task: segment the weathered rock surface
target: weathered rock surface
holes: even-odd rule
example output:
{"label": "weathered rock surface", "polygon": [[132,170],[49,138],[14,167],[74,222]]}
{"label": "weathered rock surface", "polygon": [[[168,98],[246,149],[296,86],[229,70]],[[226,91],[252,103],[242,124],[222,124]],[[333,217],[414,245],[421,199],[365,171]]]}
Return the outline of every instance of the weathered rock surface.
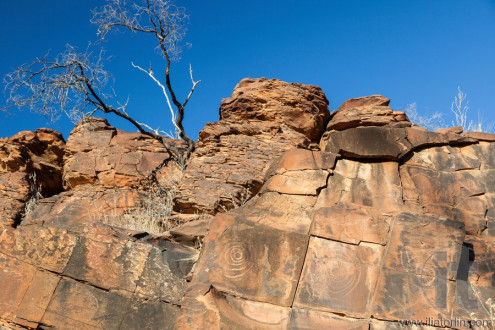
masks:
{"label": "weathered rock surface", "polygon": [[87,226],[83,234],[52,227],[32,225],[4,231],[0,236],[0,268],[2,272],[0,279],[1,302],[0,315],[1,319],[26,327],[35,328],[39,326],[61,328],[131,328],[140,327],[149,328],[172,329],[186,285],[185,277],[192,268],[195,251],[167,241],[154,245],[129,235],[124,231],[102,226]]}
{"label": "weathered rock surface", "polygon": [[[141,231],[129,231],[102,224],[109,216],[119,216],[144,200],[142,186],[156,166],[169,156],[164,148],[142,135],[119,131],[100,119],[80,124],[69,137],[65,152],[62,137],[51,131],[23,132],[20,136],[0,141],[0,192],[4,209],[0,215],[2,224],[12,220],[12,213],[30,197],[29,173],[36,172],[47,191],[54,187],[51,197],[41,199],[16,228],[7,226],[0,235],[0,327],[58,328],[295,329],[401,329],[400,321],[417,320],[424,325],[408,325],[410,329],[481,328],[474,322],[494,319],[495,281],[495,135],[465,132],[455,128],[431,132],[411,124],[403,113],[392,111],[386,98],[376,96],[347,100],[327,123],[326,100],[319,88],[264,79],[242,81],[230,99],[222,101],[220,122],[206,125],[179,187],[176,208],[187,214],[172,214],[167,220],[181,224],[165,235],[150,235]],[[181,170],[168,165],[157,175],[162,186],[171,188],[179,179]],[[212,219],[192,213],[215,213],[224,208],[235,208]],[[464,326],[438,323],[438,319],[470,321]],[[58,174],[58,181],[42,176],[48,168]],[[194,249],[205,235],[201,255]],[[313,146],[321,136],[320,149]],[[62,192],[62,174],[66,191]]]}
{"label": "weathered rock surface", "polygon": [[312,141],[318,141],[329,117],[328,102],[322,90],[318,86],[284,82],[277,79],[251,79],[247,78],[239,82],[230,98],[223,99],[220,108],[220,120],[243,121],[250,120],[283,124],[308,137]]}
{"label": "weathered rock surface", "polygon": [[192,156],[177,191],[177,209],[185,213],[215,213],[242,203],[246,199],[256,194],[264,183],[264,176],[272,162],[285,151],[294,147],[308,147],[311,142],[318,142],[329,118],[328,101],[320,88],[311,85],[291,84],[275,79],[244,79],[235,88],[231,98],[222,100],[220,108],[220,122],[206,125],[199,135],[196,151]]}
{"label": "weathered rock surface", "polygon": [[[106,187],[136,187],[151,175],[153,170],[169,158],[169,154],[162,144],[151,138],[139,133],[124,132],[113,127],[104,119],[95,118],[80,124],[72,131],[66,145],[64,161],[64,185],[68,190],[82,184],[97,184]],[[164,186],[170,185],[172,179],[180,176],[180,170],[175,166],[166,166],[163,171],[158,174],[158,178]]]}
{"label": "weathered rock surface", "polygon": [[[347,101],[333,116],[328,126],[330,130],[322,139],[323,151],[292,149],[275,162],[267,172],[266,182],[258,195],[243,206],[214,218],[176,324],[178,329],[201,328],[261,328],[294,329],[305,328],[400,329],[399,321],[417,320],[424,325],[408,326],[413,329],[464,328],[451,323],[439,324],[439,320],[466,319],[465,328],[476,328],[476,320],[493,320],[494,276],[495,269],[493,220],[495,183],[492,178],[495,159],[491,135],[464,134],[459,129],[430,132],[408,124],[407,117],[400,117],[387,107],[389,100],[375,96]],[[283,276],[277,273],[281,261],[287,265]]]}
{"label": "weathered rock surface", "polygon": [[408,127],[412,125],[403,111],[394,111],[389,107],[390,99],[384,97],[380,95],[372,95],[374,96],[363,97],[350,99],[343,103],[332,116],[332,120],[328,123],[327,130],[342,130],[362,126],[379,126],[402,127]]}
{"label": "weathered rock surface", "polygon": [[0,231],[7,226],[17,225],[24,212],[24,206],[36,189],[44,196],[50,196],[62,191],[62,159],[64,152],[65,142],[61,134],[49,129],[39,129],[34,132],[27,131],[21,132],[9,138],[0,138]]}
{"label": "weathered rock surface", "polygon": [[[125,227],[123,214],[141,205],[143,200],[148,203],[160,202],[164,199],[149,200],[155,196],[150,196],[148,187],[153,170],[169,158],[168,152],[160,143],[142,134],[121,131],[113,127],[104,119],[93,118],[77,125],[68,139],[63,158],[63,171],[60,176],[66,191],[54,196],[40,200],[36,207],[23,218],[23,224],[28,225],[35,224],[40,225],[45,224],[74,231],[82,231],[89,223],[102,223]],[[181,170],[173,160],[156,172],[156,178],[164,192],[174,189],[181,176]]]}

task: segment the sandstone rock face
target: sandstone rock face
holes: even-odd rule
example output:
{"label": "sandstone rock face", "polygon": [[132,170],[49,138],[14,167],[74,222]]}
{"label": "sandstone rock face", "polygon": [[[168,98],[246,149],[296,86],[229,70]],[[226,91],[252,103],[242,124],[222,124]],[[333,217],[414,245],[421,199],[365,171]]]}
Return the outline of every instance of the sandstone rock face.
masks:
{"label": "sandstone rock face", "polygon": [[176,244],[165,241],[158,245],[149,244],[144,240],[130,236],[124,231],[102,226],[87,226],[84,234],[76,233],[48,226],[31,225],[7,230],[0,235],[0,268],[2,272],[0,279],[1,300],[0,319],[26,327],[85,328],[149,328],[172,329],[186,285],[185,277],[192,267],[192,258],[196,252]]}
{"label": "sandstone rock face", "polygon": [[[424,325],[409,326],[414,329],[459,328],[457,324],[439,322],[456,318],[466,320],[464,328],[476,327],[476,320],[493,320],[494,233],[493,170],[495,163],[492,135],[460,134],[459,129],[431,132],[409,125],[406,117],[394,121],[394,111],[385,108],[389,100],[375,96],[347,101],[335,114],[328,125],[330,131],[323,137],[324,151],[292,149],[279,158],[267,172],[266,182],[258,195],[243,206],[214,218],[176,324],[177,329],[202,328],[266,328],[289,329],[312,328],[379,329],[400,329],[399,321],[417,320]],[[370,115],[369,106],[378,107],[376,116],[389,116],[382,121]],[[349,109],[361,109],[352,113],[353,119],[348,121]],[[280,273],[281,262],[285,264],[284,272]]]}
{"label": "sandstone rock face", "polygon": [[33,189],[39,190],[43,196],[47,197],[62,191],[62,159],[64,152],[65,142],[61,134],[49,129],[39,129],[34,132],[27,131],[21,132],[9,138],[0,139],[0,230],[7,226],[12,226],[19,222],[24,212],[23,207],[33,193]]}
{"label": "sandstone rock face", "polygon": [[[95,118],[78,125],[72,132],[67,142],[66,151],[64,159],[64,185],[68,190],[82,184],[97,184],[106,187],[137,187],[144,180],[149,177],[153,170],[165,160],[169,158],[167,150],[157,141],[147,136],[137,133],[124,132],[109,125],[105,119],[99,119]],[[165,181],[180,175],[179,169],[174,167],[167,167],[165,172],[159,173],[159,178]]]}
{"label": "sandstone rock face", "polygon": [[[161,144],[154,140],[141,134],[121,131],[113,127],[104,119],[95,118],[77,125],[68,139],[63,158],[63,184],[66,191],[54,196],[40,200],[37,206],[23,220],[24,225],[43,224],[74,231],[81,231],[89,224],[102,222],[118,226],[125,226],[122,222],[124,213],[141,205],[144,199],[147,204],[162,202],[163,199],[151,200],[147,188],[152,171],[169,158],[169,154]],[[170,162],[155,174],[164,192],[174,189],[181,176],[181,170],[175,162]]]}
{"label": "sandstone rock face", "polygon": [[[23,215],[19,210],[30,196],[29,174],[35,173],[43,191],[49,191],[15,228],[6,225],[0,233],[0,327],[12,328],[243,329],[402,329],[401,321],[419,321],[423,325],[408,325],[409,329],[481,329],[477,321],[494,319],[495,219],[495,134],[464,132],[457,127],[431,132],[410,124],[405,114],[391,110],[388,99],[376,96],[348,100],[328,120],[325,97],[317,87],[263,79],[241,81],[231,98],[222,102],[220,122],[207,125],[201,133],[196,150],[179,185],[176,208],[184,213],[171,215],[168,220],[183,223],[164,235],[121,229],[105,224],[107,217],[120,216],[145,200],[143,185],[151,172],[169,156],[162,146],[139,134],[118,131],[103,120],[92,120],[76,127],[65,146],[60,134],[47,130],[20,133],[9,139],[0,140],[0,222],[9,223]],[[181,170],[169,163],[157,174],[161,186],[171,190],[181,177]],[[201,255],[193,248],[205,234]],[[462,325],[444,322],[453,319],[469,321]],[[218,213],[211,219],[197,213]],[[235,207],[225,214],[223,208]]]}
{"label": "sandstone rock face", "polygon": [[213,214],[241,203],[249,196],[255,195],[264,183],[264,175],[273,160],[280,156],[283,152],[294,147],[308,147],[311,142],[317,142],[324,130],[329,117],[328,102],[322,90],[316,86],[286,83],[275,79],[244,79],[235,87],[232,97],[223,100],[220,109],[220,122],[206,125],[200,133],[195,152],[192,156],[177,191],[177,209],[185,213],[208,213]]}

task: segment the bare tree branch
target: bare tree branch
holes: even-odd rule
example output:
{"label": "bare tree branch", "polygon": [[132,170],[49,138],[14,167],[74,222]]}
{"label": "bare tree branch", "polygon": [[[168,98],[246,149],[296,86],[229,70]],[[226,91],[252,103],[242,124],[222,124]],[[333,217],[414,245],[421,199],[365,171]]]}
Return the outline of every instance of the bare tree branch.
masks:
{"label": "bare tree branch", "polygon": [[27,65],[22,65],[13,72],[5,76],[5,90],[8,94],[8,104],[3,110],[12,107],[26,108],[33,112],[42,114],[55,121],[61,113],[67,114],[73,121],[77,122],[98,110],[107,113],[112,113],[126,120],[136,127],[138,131],[161,142],[177,162],[184,166],[194,149],[194,141],[188,137],[183,126],[185,108],[200,81],[194,81],[190,65],[190,75],[192,86],[185,100],[181,104],[175,93],[170,75],[171,61],[179,59],[181,48],[180,43],[185,34],[184,23],[187,18],[184,8],[178,7],[170,0],[107,0],[107,4],[98,10],[94,10],[92,22],[98,25],[98,34],[102,39],[112,30],[126,30],[155,35],[157,47],[166,62],[165,77],[165,84],[161,83],[151,68],[147,71],[131,62],[132,66],[147,74],[162,89],[177,135],[187,143],[186,149],[168,141],[158,130],[139,122],[130,116],[127,109],[129,99],[121,103],[112,87],[113,95],[104,93],[110,74],[103,67],[104,55],[103,50],[96,54],[90,51],[91,43],[84,53],[78,53],[74,47],[67,45],[65,52],[50,60],[49,53]]}
{"label": "bare tree branch", "polygon": [[171,114],[171,118],[174,126],[177,131],[179,131],[178,127],[176,125],[176,114],[170,102],[169,97],[167,93],[167,90],[159,80],[155,77],[151,67],[149,71],[146,70],[141,67],[136,65],[132,62],[131,61],[131,65],[136,68],[145,73],[161,88],[164,95]]}
{"label": "bare tree branch", "polygon": [[95,55],[87,50],[83,53],[76,52],[73,46],[67,45],[65,52],[60,54],[52,61],[48,60],[49,53],[29,64],[22,65],[4,77],[5,91],[8,95],[7,105],[4,109],[15,106],[21,109],[26,109],[46,116],[51,120],[56,120],[61,112],[65,113],[72,119],[82,115],[93,103],[88,97],[85,83],[80,74],[80,70],[90,73],[86,78],[96,92],[100,93],[107,82],[110,75],[103,68],[104,52]]}
{"label": "bare tree branch", "polygon": [[[131,4],[126,0],[108,0],[107,4],[98,10],[94,10],[91,22],[98,26],[98,34],[103,40],[111,30],[117,31],[122,29],[131,31],[151,34],[155,36],[157,42],[157,46],[166,62],[165,77],[165,87],[156,77],[152,70],[146,70],[132,63],[134,67],[144,72],[156,83],[161,87],[166,98],[168,107],[172,115],[172,121],[180,136],[186,142],[188,146],[184,156],[187,160],[194,149],[194,141],[188,137],[183,126],[184,112],[186,106],[200,81],[193,81],[191,66],[190,73],[193,86],[184,101],[179,102],[172,84],[170,69],[172,60],[178,60],[181,52],[181,42],[185,34],[184,22],[188,19],[184,8],[176,6],[173,1],[165,0],[140,0],[139,4],[135,2]],[[172,109],[171,102],[175,106],[176,112]]]}

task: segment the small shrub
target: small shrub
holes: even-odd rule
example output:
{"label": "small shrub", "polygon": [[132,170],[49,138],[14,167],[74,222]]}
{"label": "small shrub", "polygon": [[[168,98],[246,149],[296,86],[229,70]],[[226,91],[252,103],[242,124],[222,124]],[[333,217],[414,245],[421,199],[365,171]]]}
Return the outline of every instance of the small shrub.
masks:
{"label": "small shrub", "polygon": [[171,188],[167,190],[154,183],[150,183],[141,193],[140,199],[137,206],[125,210],[123,214],[119,214],[115,209],[113,212],[107,213],[99,212],[96,216],[95,220],[100,221],[109,225],[120,227],[131,230],[143,231],[154,234],[160,234],[168,231],[179,224],[175,221],[168,220],[171,214],[173,209],[175,193],[178,184],[174,184]]}
{"label": "small shrub", "polygon": [[458,91],[451,105],[451,111],[454,115],[456,120],[451,123],[455,126],[462,126],[464,131],[483,132],[489,132],[493,129],[494,123],[489,123],[485,118],[482,112],[478,112],[478,121],[468,120],[469,106],[469,101],[467,98],[467,94],[465,93],[458,86]]}

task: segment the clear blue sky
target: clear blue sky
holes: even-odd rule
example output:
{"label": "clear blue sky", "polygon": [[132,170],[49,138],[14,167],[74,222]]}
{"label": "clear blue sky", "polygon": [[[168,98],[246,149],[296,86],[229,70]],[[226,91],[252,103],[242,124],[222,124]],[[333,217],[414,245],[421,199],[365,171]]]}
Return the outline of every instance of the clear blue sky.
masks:
{"label": "clear blue sky", "polygon": [[[317,85],[323,89],[330,101],[330,108],[335,109],[348,98],[380,93],[390,98],[394,109],[404,108],[408,103],[416,102],[420,112],[445,111],[447,121],[451,123],[450,106],[459,84],[468,95],[473,115],[482,110],[489,121],[495,121],[495,0],[489,0],[359,0],[262,0],[238,1],[216,0],[212,1],[186,0],[178,3],[186,7],[190,18],[186,39],[193,47],[184,51],[181,62],[174,64],[172,78],[183,93],[189,90],[188,63],[193,65],[195,78],[202,80],[186,112],[185,127],[194,139],[205,123],[218,120],[218,110],[221,99],[230,96],[236,83],[245,77],[265,77]],[[0,0],[0,72],[1,76],[51,49],[53,54],[62,51],[66,42],[83,48],[96,37],[96,27],[89,23],[92,8],[104,4],[104,0]],[[169,117],[160,89],[142,73],[130,66],[130,60],[147,67],[151,58],[156,73],[161,61],[154,49],[154,40],[128,34],[117,34],[109,37],[105,47],[113,57],[106,67],[115,76],[115,89],[123,100],[130,95],[129,112],[139,120],[170,131]],[[41,116],[12,110],[10,116],[0,115],[0,136],[9,136],[19,131],[45,127],[57,128],[66,138],[73,126],[65,117],[52,125]],[[128,125],[110,116],[109,121],[120,129],[134,130]],[[0,103],[5,104],[5,95],[1,94]]]}

